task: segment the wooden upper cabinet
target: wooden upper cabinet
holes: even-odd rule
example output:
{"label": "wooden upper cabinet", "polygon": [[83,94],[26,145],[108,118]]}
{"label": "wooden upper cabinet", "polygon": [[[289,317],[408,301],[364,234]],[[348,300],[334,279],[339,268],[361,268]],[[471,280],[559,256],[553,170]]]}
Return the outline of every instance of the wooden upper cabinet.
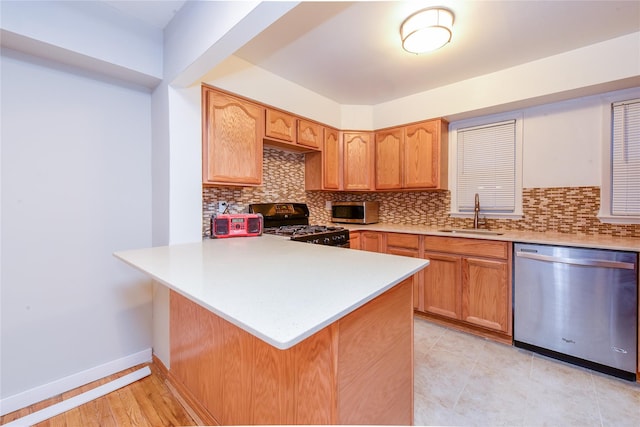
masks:
{"label": "wooden upper cabinet", "polygon": [[375,137],[375,150],[376,154],[375,159],[375,188],[383,190],[392,189],[399,189],[403,188],[403,170],[404,132],[404,128],[394,128],[376,132]]}
{"label": "wooden upper cabinet", "polygon": [[342,184],[341,180],[342,176],[342,159],[341,150],[342,144],[339,131],[333,128],[323,127],[323,141],[321,151],[310,151],[305,153],[305,190],[338,190],[342,189]]}
{"label": "wooden upper cabinet", "polygon": [[343,132],[343,184],[344,190],[372,190],[374,185],[374,157],[373,134],[370,132]]}
{"label": "wooden upper cabinet", "polygon": [[307,146],[312,148],[321,149],[323,141],[323,126],[317,123],[301,119],[297,119],[297,143],[301,145]]}
{"label": "wooden upper cabinet", "polygon": [[437,170],[438,151],[437,147],[438,143],[436,132],[437,127],[431,122],[425,122],[420,124],[409,126],[406,129],[407,134],[406,143],[406,149],[404,153],[405,167],[405,174],[407,179],[406,186],[410,188],[416,188],[425,187],[430,188],[436,186],[437,180],[436,174]]}
{"label": "wooden upper cabinet", "polygon": [[423,188],[428,189],[446,189],[448,168],[447,144],[448,134],[446,120],[430,120],[405,127],[404,156],[404,188],[413,189]]}
{"label": "wooden upper cabinet", "polygon": [[267,107],[265,111],[265,136],[267,145],[288,149],[295,151],[304,152],[320,151],[322,147],[324,126],[318,123],[303,119],[283,111]]}
{"label": "wooden upper cabinet", "polygon": [[420,189],[446,189],[447,183],[447,137],[447,123],[439,119],[417,123],[410,125],[377,131],[375,135],[376,152],[375,167],[375,188],[379,190]]}
{"label": "wooden upper cabinet", "polygon": [[341,153],[340,134],[338,130],[330,128],[325,128],[324,135],[324,139],[322,156],[323,180],[323,189],[332,190],[339,190],[341,187],[341,166]]}
{"label": "wooden upper cabinet", "polygon": [[258,105],[236,97],[202,86],[202,92],[203,154],[202,158],[203,174],[203,185],[262,185],[262,166],[264,123],[264,108]]}
{"label": "wooden upper cabinet", "polygon": [[265,137],[274,138],[292,143],[295,143],[296,135],[296,120],[295,116],[286,113],[278,110],[267,108],[265,116],[266,117],[265,124]]}

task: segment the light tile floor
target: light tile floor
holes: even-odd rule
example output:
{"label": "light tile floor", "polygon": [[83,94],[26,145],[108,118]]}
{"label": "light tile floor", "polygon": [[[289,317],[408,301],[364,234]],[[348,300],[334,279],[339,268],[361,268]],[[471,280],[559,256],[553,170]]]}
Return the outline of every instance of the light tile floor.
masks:
{"label": "light tile floor", "polygon": [[414,324],[415,368],[414,391],[414,425],[463,426],[640,426],[640,384],[622,380],[516,348],[439,326],[417,317]]}

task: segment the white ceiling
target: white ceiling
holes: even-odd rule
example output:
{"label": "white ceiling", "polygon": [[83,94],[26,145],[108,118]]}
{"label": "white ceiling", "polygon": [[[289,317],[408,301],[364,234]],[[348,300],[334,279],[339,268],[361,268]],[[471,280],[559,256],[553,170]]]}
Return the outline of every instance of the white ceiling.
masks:
{"label": "white ceiling", "polygon": [[[407,1],[303,2],[236,52],[238,57],[341,104],[354,105],[373,105],[557,54],[620,36],[640,31],[640,0],[584,0],[451,0],[429,1]],[[414,55],[403,51],[400,45],[399,26],[408,15],[420,9],[432,6],[445,6],[455,13],[452,42],[432,54]],[[113,5],[163,28],[185,1],[109,1]]]}

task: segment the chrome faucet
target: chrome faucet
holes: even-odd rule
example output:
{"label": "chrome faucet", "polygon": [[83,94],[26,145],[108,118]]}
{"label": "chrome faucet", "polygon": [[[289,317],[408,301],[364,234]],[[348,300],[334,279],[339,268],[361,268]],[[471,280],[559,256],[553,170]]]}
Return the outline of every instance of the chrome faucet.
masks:
{"label": "chrome faucet", "polygon": [[478,220],[480,208],[479,195],[478,193],[475,193],[475,202],[474,213],[473,228],[476,229],[478,228]]}

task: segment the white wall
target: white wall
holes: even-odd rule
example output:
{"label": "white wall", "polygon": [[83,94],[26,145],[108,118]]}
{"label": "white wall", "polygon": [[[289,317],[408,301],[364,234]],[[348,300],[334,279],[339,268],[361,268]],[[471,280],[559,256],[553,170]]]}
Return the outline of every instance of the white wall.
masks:
{"label": "white wall", "polygon": [[431,117],[447,117],[450,121],[490,114],[610,91],[627,88],[640,85],[640,32],[628,35],[478,77],[374,106],[373,122],[376,129],[420,120]]}
{"label": "white wall", "polygon": [[106,3],[94,1],[72,2],[48,1],[25,1],[3,0],[0,4],[2,16],[2,30],[18,36],[24,40],[19,40],[21,48],[32,48],[36,51],[30,53],[45,57],[52,53],[69,61],[82,61],[83,65],[112,71],[121,77],[158,84],[162,77],[163,67],[162,59],[163,35],[161,30],[143,25],[139,22],[127,17]]}
{"label": "white wall", "polygon": [[600,96],[592,96],[523,110],[523,188],[577,187],[582,186],[599,186],[601,178],[601,147],[603,143],[602,124],[602,114],[603,102]]}
{"label": "white wall", "polygon": [[[524,188],[539,188],[601,186],[603,169],[603,147],[610,144],[610,123],[606,117],[613,99],[634,99],[640,97],[640,87],[550,103],[530,108],[512,110],[502,114],[480,116],[472,120],[452,121],[449,126],[454,128],[496,122],[516,117],[522,121],[522,137],[523,149],[522,182]],[[449,155],[450,174],[455,172],[455,156]],[[454,144],[453,137],[450,132],[450,144]]]}
{"label": "white wall", "polygon": [[107,83],[74,73],[67,68],[3,49],[1,69],[2,84],[1,195],[2,246],[1,259],[1,362],[0,391],[2,399],[147,349],[151,346],[151,285],[149,280],[112,256],[113,251],[151,246],[151,110],[149,93]]}
{"label": "white wall", "polygon": [[[307,117],[337,128],[341,128],[341,105],[305,88],[249,63],[236,56],[230,56],[202,77],[202,82],[206,83],[231,92],[242,95],[259,102],[293,112],[303,117]],[[368,122],[370,116],[367,111],[363,115]]]}

